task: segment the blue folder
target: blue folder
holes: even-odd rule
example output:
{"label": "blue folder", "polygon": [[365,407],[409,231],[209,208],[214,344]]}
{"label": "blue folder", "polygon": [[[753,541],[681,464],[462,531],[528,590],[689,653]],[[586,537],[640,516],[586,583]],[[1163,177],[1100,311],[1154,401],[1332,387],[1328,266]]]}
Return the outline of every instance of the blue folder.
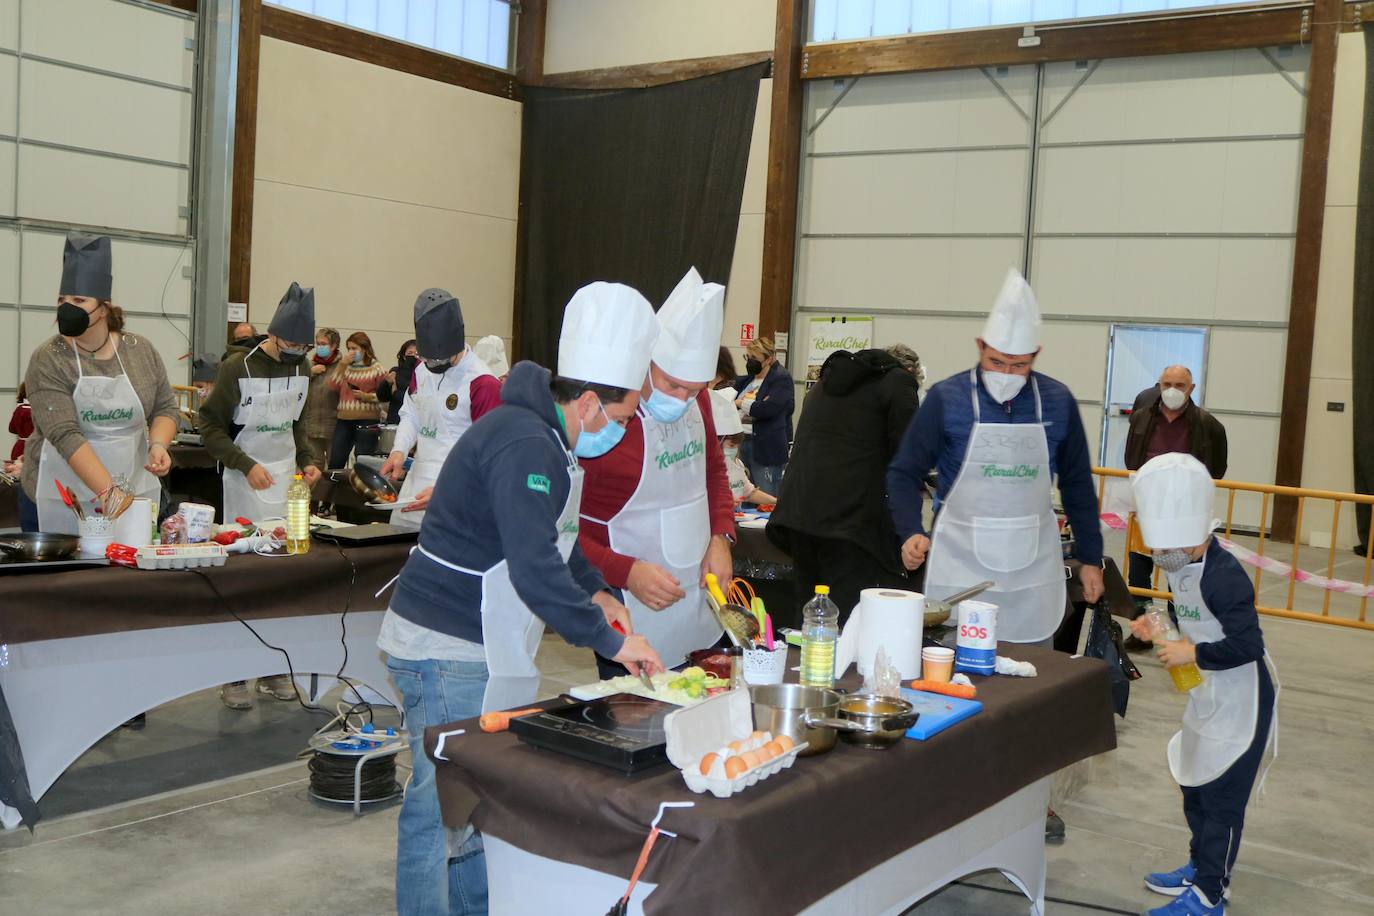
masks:
{"label": "blue folder", "polygon": [[908,688],[901,688],[902,697],[912,703],[920,714],[916,723],[907,731],[906,736],[918,740],[924,740],[951,726],[980,712],[983,705],[980,701],[957,698]]}

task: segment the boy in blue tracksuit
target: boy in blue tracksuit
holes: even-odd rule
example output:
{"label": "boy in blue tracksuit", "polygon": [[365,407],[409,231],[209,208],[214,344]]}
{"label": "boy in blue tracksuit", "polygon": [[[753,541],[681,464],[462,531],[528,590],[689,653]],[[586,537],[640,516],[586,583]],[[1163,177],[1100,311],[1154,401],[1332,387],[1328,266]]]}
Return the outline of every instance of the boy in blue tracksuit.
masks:
{"label": "boy in blue tracksuit", "polygon": [[1169,742],[1167,755],[1171,773],[1182,789],[1184,812],[1191,834],[1189,863],[1171,872],[1152,873],[1144,879],[1149,890],[1175,898],[1167,905],[1147,911],[1154,916],[1222,916],[1239,847],[1247,803],[1271,735],[1275,729],[1275,687],[1270,675],[1251,582],[1237,561],[1212,538],[1213,481],[1205,466],[1190,455],[1172,452],[1150,460],[1133,477],[1132,484],[1142,536],[1156,564],[1167,573],[1181,639],[1165,642],[1144,615],[1131,622],[1134,635],[1159,643],[1158,656],[1167,669],[1196,664],[1203,681],[1190,691],[1181,729]]}

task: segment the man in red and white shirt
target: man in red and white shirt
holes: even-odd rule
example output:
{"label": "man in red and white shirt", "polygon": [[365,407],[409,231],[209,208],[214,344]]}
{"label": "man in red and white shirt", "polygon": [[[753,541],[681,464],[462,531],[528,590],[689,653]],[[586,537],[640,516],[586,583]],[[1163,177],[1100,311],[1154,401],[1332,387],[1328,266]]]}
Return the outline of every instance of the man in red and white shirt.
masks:
{"label": "man in red and white shirt", "polygon": [[[704,576],[709,571],[727,584],[732,574],[730,547],[734,534],[733,503],[724,459],[717,438],[707,389],[715,374],[723,318],[724,286],[705,283],[693,268],[672,292],[657,315],[661,329],[635,416],[629,421],[622,442],[605,456],[580,462],[586,473],[579,543],[584,554],[612,586],[623,589],[634,628],[656,646],[666,666],[680,665],[691,650],[716,645],[723,632],[705,603]],[[624,673],[616,663],[597,657],[602,678]]]}

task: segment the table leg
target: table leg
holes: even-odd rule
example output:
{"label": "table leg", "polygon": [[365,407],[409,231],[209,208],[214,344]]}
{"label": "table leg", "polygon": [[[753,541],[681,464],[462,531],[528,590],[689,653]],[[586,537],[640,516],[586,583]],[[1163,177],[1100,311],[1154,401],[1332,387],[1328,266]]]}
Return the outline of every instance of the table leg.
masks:
{"label": "table leg", "polygon": [[[286,666],[280,653],[265,648],[238,621],[123,632],[9,645],[0,657],[0,685],[5,693],[23,752],[32,795],[39,799],[72,762],[105,735],[132,716],[190,693],[232,681],[281,673]],[[287,650],[297,673],[321,672],[332,678],[342,659],[338,615],[313,615],[251,622],[266,641]],[[375,643],[384,612],[350,612],[348,619],[349,660],[344,675],[376,690],[392,704],[400,706]]]}

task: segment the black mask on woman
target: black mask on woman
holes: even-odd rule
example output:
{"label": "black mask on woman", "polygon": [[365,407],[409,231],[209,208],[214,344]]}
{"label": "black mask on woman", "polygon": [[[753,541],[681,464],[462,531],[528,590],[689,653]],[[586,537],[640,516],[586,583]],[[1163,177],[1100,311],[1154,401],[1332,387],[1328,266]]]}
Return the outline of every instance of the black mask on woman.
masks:
{"label": "black mask on woman", "polygon": [[418,362],[418,357],[410,355],[406,355],[400,358],[399,366],[412,371],[416,366]]}
{"label": "black mask on woman", "polygon": [[760,360],[753,358],[747,358],[745,365],[747,373],[752,376],[756,376],[763,370],[763,365]]}
{"label": "black mask on woman", "polygon": [[85,309],[73,303],[68,302],[59,304],[57,311],[57,325],[59,333],[66,337],[77,337],[86,332],[90,326],[90,315]]}

